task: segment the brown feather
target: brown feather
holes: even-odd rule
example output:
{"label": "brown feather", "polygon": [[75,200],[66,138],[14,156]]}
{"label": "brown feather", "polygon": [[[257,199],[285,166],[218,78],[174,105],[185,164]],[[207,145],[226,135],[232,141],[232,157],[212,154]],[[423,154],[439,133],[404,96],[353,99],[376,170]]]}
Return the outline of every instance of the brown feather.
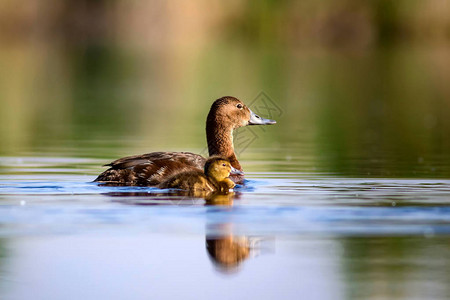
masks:
{"label": "brown feather", "polygon": [[111,163],[110,168],[98,176],[94,181],[106,183],[112,186],[115,182],[119,185],[150,186],[156,185],[160,183],[165,179],[181,172],[196,170],[202,170],[206,159],[199,155],[187,152],[156,152],[137,156],[133,156],[122,158]]}

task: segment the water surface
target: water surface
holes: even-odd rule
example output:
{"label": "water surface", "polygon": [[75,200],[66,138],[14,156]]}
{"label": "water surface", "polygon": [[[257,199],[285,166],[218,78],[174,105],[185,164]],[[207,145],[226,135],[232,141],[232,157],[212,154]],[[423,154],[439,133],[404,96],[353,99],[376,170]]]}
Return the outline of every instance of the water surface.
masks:
{"label": "water surface", "polygon": [[[245,294],[262,299],[307,297],[321,299],[447,299],[450,295],[450,250],[450,179],[351,178],[333,175],[292,172],[249,172],[244,186],[239,186],[231,202],[209,203],[203,199],[164,195],[156,188],[116,187],[102,187],[92,182],[102,160],[81,158],[3,157],[0,179],[0,254],[1,294],[3,299],[96,299],[100,298],[119,299],[127,298],[140,299],[181,297],[189,299],[230,299]],[[259,163],[249,160],[250,165]]]}

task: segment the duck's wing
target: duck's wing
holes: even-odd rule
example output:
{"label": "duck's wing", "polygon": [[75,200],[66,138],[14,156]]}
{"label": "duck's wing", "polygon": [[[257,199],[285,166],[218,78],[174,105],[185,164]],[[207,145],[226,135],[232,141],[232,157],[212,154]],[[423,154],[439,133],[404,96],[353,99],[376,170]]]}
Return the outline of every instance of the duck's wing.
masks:
{"label": "duck's wing", "polygon": [[176,162],[197,167],[198,168],[203,168],[206,159],[200,155],[189,152],[153,152],[150,153],[139,155],[124,157],[116,160],[110,163],[105,165],[115,169],[124,169],[133,167],[139,165],[151,163],[158,161]]}
{"label": "duck's wing", "polygon": [[115,169],[124,169],[151,162],[159,160],[174,161],[182,162],[191,165],[195,165],[204,164],[205,158],[197,154],[189,152],[153,152],[149,153],[124,157],[118,159],[105,165]]}
{"label": "duck's wing", "polygon": [[202,170],[206,159],[200,155],[188,152],[155,152],[146,154],[126,157],[114,161],[109,164],[110,168],[99,175],[95,181],[99,182],[103,182],[109,185],[137,185],[148,186],[157,185],[168,178],[178,173],[193,170]]}

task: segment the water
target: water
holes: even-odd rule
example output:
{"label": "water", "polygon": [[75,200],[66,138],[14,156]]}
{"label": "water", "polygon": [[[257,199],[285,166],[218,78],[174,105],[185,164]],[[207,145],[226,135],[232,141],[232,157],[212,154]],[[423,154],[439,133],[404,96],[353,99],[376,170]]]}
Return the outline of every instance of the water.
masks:
{"label": "water", "polygon": [[[450,84],[450,45],[448,41],[448,14],[441,1],[400,1],[393,6],[386,1],[273,1],[208,5],[202,0],[177,5],[155,1],[51,1],[41,4],[0,6],[3,27],[0,34],[0,299],[242,299],[412,299],[450,299]],[[262,117],[278,120],[275,126],[243,128],[236,133],[234,143],[239,159],[247,173],[245,186],[237,187],[234,198],[211,201],[169,195],[151,188],[101,187],[91,181],[104,169],[100,166],[122,156],[157,151],[189,151],[205,154],[205,119],[212,101],[227,94],[239,98]]]}
{"label": "water", "polygon": [[[350,178],[336,175],[293,172],[249,172],[244,187],[239,185],[233,198],[219,203],[208,203],[203,199],[164,195],[154,188],[118,187],[103,187],[91,182],[103,160],[82,158],[2,157],[0,181],[0,266],[2,299],[99,299],[149,298],[226,299],[247,295],[261,299],[304,297],[322,299],[448,299],[450,292],[448,284],[450,277],[450,179]],[[258,165],[255,160],[248,165]]]}

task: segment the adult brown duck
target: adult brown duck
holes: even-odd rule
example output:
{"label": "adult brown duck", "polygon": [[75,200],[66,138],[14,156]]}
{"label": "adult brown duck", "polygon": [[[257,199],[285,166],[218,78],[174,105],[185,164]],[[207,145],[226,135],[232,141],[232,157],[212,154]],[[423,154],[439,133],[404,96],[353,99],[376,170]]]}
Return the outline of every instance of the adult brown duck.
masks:
{"label": "adult brown duck", "polygon": [[[107,185],[155,186],[166,180],[177,173],[195,170],[203,170],[206,159],[200,155],[188,152],[153,152],[151,153],[121,158],[105,165],[111,167],[96,177],[95,181]],[[254,113],[242,102],[236,98],[227,96],[216,100],[212,105],[206,120],[206,132],[209,155],[211,156],[216,155],[221,156],[229,160],[233,168],[239,171],[240,174],[232,174],[232,179],[237,182],[243,181],[243,169],[237,159],[234,151],[233,138],[233,130],[237,128],[249,125],[266,125],[275,124],[276,121],[262,118]]]}

